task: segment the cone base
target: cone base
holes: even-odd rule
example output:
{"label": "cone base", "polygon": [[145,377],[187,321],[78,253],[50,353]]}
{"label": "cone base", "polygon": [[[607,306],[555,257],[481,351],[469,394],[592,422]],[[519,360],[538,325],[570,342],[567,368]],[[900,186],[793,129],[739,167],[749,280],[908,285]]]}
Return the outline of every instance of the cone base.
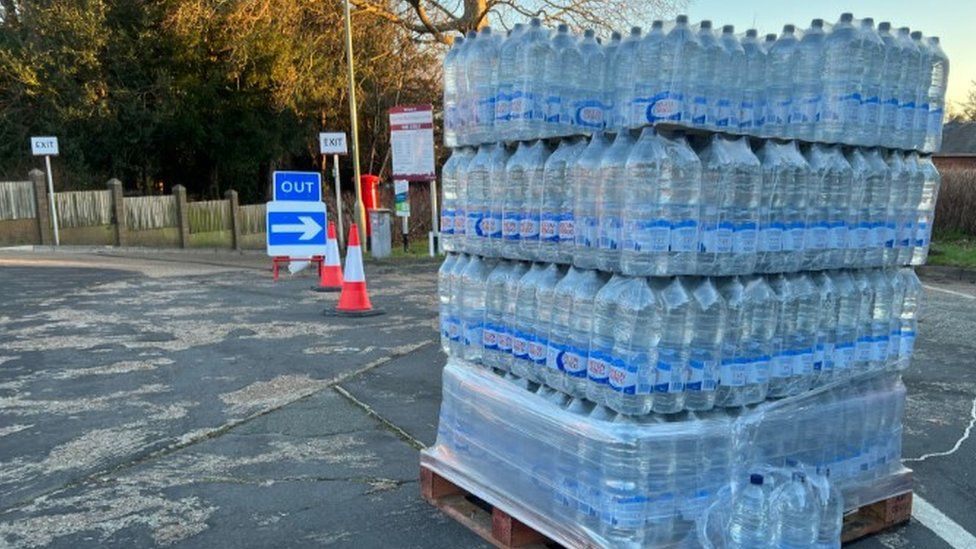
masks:
{"label": "cone base", "polygon": [[345,311],[334,309],[327,309],[323,311],[323,315],[329,317],[371,317],[386,314],[385,310],[373,308],[368,310],[359,310]]}
{"label": "cone base", "polygon": [[341,291],[341,286],[335,287],[312,286],[311,289],[313,291],[323,293],[333,293]]}

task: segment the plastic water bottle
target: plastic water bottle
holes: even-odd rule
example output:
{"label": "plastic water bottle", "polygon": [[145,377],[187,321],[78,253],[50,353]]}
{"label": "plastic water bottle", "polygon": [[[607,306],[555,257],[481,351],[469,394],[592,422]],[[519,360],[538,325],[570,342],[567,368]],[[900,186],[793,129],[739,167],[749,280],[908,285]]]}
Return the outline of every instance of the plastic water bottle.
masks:
{"label": "plastic water bottle", "polygon": [[741,43],[744,52],[741,84],[740,129],[746,133],[756,135],[765,135],[765,94],[766,82],[765,78],[766,62],[766,52],[759,40],[756,29],[748,29]]}
{"label": "plastic water bottle", "polygon": [[622,43],[623,36],[618,31],[613,31],[609,40],[603,47],[605,62],[604,84],[602,92],[603,102],[605,109],[605,122],[604,127],[609,130],[613,129],[613,122],[615,110],[616,91],[616,87],[613,81],[615,74],[614,65],[617,51]]}
{"label": "plastic water bottle", "polygon": [[508,297],[505,291],[506,280],[511,274],[515,263],[505,260],[500,260],[488,276],[485,283],[486,300],[485,305],[485,320],[483,330],[483,352],[482,363],[487,367],[503,369],[505,361],[499,346],[499,340],[505,332],[504,319],[505,303]]}
{"label": "plastic water bottle", "polygon": [[738,406],[744,403],[743,393],[747,378],[747,366],[744,355],[745,333],[746,328],[745,287],[739,277],[725,277],[718,279],[716,286],[727,308],[727,317],[721,328],[723,332],[719,357],[719,364],[715,397],[715,405],[722,407]]}
{"label": "plastic water bottle", "polygon": [[537,323],[538,308],[537,303],[537,293],[539,282],[546,268],[545,264],[533,263],[530,269],[521,277],[516,288],[514,312],[514,330],[512,334],[512,351],[513,359],[511,372],[517,376],[536,382],[542,381],[536,375],[536,370],[530,354],[530,345],[534,340]]}
{"label": "plastic water bottle", "polygon": [[723,57],[723,48],[718,38],[713,31],[711,20],[702,20],[695,37],[700,46],[700,54],[698,58],[698,66],[694,71],[693,88],[694,112],[692,124],[710,129],[716,129],[717,100],[719,95],[719,89],[733,86],[731,81],[719,82],[719,64]]}
{"label": "plastic water bottle", "polygon": [[749,483],[735,494],[733,498],[729,526],[729,547],[740,549],[754,549],[768,546],[770,542],[771,529],[769,496],[764,488],[764,478],[762,474],[750,474]]}
{"label": "plastic water bottle", "polygon": [[648,126],[642,130],[639,138],[632,148],[626,164],[626,174],[621,182],[623,190],[622,200],[625,205],[621,221],[623,241],[621,247],[620,270],[625,274],[633,276],[663,275],[668,273],[667,257],[670,241],[670,225],[662,210],[658,182],[661,176],[662,168],[671,162],[661,140],[657,139],[653,127]]}
{"label": "plastic water bottle", "polygon": [[886,370],[895,371],[899,370],[899,357],[901,330],[901,324],[900,320],[905,301],[906,281],[897,270],[890,270],[884,274],[889,282],[891,289],[891,304],[889,312],[889,337],[884,366]]}
{"label": "plastic water bottle", "polygon": [[685,408],[689,410],[708,410],[714,407],[724,331],[724,326],[728,319],[728,309],[726,304],[711,278],[702,277],[695,281],[689,280],[692,298],[692,319],[693,333],[690,345],[689,368],[685,384]]}
{"label": "plastic water bottle", "polygon": [[898,362],[898,369],[902,370],[908,367],[912,356],[917,332],[918,318],[918,312],[923,291],[922,285],[913,269],[903,268],[898,271],[898,275],[902,278],[905,291],[900,316],[900,327]]}
{"label": "plastic water bottle", "polygon": [[905,155],[906,179],[904,193],[898,210],[897,229],[897,252],[896,265],[909,265],[914,252],[916,226],[918,215],[918,205],[921,201],[921,197],[925,181],[925,175],[921,167],[918,153],[912,152]]}
{"label": "plastic water bottle", "polygon": [[767,114],[765,124],[766,134],[778,137],[788,137],[789,121],[789,116],[792,111],[796,65],[796,54],[798,43],[794,25],[785,25],[782,32],[776,41],[768,50],[766,72],[767,98]]}
{"label": "plastic water bottle", "polygon": [[[708,108],[707,84],[712,75],[710,71],[709,54],[705,50],[705,45],[700,42],[701,32],[692,32],[692,39],[685,43],[682,53],[684,57],[679,59],[679,75],[678,79],[682,84],[684,98],[682,120],[686,125],[705,127]],[[705,30],[710,33],[711,21],[702,21],[698,31]],[[676,25],[672,32],[678,29]]]}
{"label": "plastic water bottle", "polygon": [[502,204],[502,238],[499,252],[501,256],[512,259],[520,259],[524,257],[519,246],[521,222],[525,213],[526,191],[531,177],[529,173],[531,161],[531,143],[523,141],[519,143],[515,152],[508,160],[505,170],[505,177],[504,198]]}
{"label": "plastic water bottle", "polygon": [[473,106],[473,117],[468,143],[477,144],[493,141],[495,136],[494,131],[495,105],[497,90],[492,88],[492,74],[498,71],[499,57],[498,41],[493,36],[491,26],[484,26],[478,33],[478,37],[472,44],[466,57],[467,63],[466,69],[467,87]]}
{"label": "plastic water bottle", "polygon": [[622,182],[624,181],[626,165],[634,140],[629,131],[619,132],[603,157],[600,165],[597,188],[592,190],[596,195],[598,218],[598,247],[596,255],[596,263],[599,270],[614,271],[619,269],[621,234],[621,217],[624,199]]}
{"label": "plastic water bottle", "polygon": [[579,46],[580,59],[577,65],[569,65],[567,69],[574,95],[569,118],[575,132],[597,132],[604,129],[607,116],[607,108],[603,92],[608,85],[606,52],[598,42],[592,29],[587,29]]}
{"label": "plastic water bottle", "polygon": [[485,220],[487,227],[485,231],[486,235],[484,251],[486,255],[499,256],[501,252],[502,242],[502,221],[507,188],[506,179],[506,166],[511,156],[510,152],[503,141],[492,145],[488,168],[487,205]]}
{"label": "plastic water bottle", "polygon": [[788,548],[811,547],[815,540],[821,512],[811,488],[804,473],[796,471],[792,473],[792,479],[774,491],[771,506],[775,525],[773,535],[774,543],[777,547]]}
{"label": "plastic water bottle", "polygon": [[816,141],[837,143],[850,141],[856,130],[860,108],[859,72],[863,67],[861,52],[858,42],[858,33],[853,24],[853,14],[844,12],[824,40],[823,91],[824,102],[821,122],[816,127]]}
{"label": "plastic water bottle", "polygon": [[636,64],[638,59],[638,50],[641,43],[642,29],[635,26],[630,29],[630,33],[624,39],[609,60],[609,72],[611,76],[607,82],[613,85],[614,106],[609,127],[618,131],[629,126],[628,122],[630,107],[633,102],[633,94],[635,87]]}
{"label": "plastic water bottle", "polygon": [[930,153],[939,151],[941,147],[945,98],[949,68],[949,60],[940,45],[939,37],[930,37],[927,42],[929,52],[928,61],[928,66],[922,75],[929,79],[929,85],[927,93],[928,111],[927,122],[924,141],[921,147],[922,151]]}
{"label": "plastic water bottle", "polygon": [[446,354],[449,352],[449,344],[451,332],[451,306],[450,302],[451,294],[451,285],[452,281],[451,276],[455,262],[458,260],[458,256],[454,254],[448,254],[438,271],[438,295],[440,323],[440,339],[442,351]]}
{"label": "plastic water bottle", "polygon": [[463,37],[457,37],[444,59],[442,73],[442,78],[444,113],[444,127],[443,142],[445,147],[453,148],[458,146],[457,133],[458,101],[457,63],[458,55],[464,43]]}
{"label": "plastic water bottle", "polygon": [[762,163],[763,179],[762,204],[760,208],[760,226],[759,255],[757,259],[757,270],[761,272],[783,272],[794,271],[800,268],[806,233],[806,212],[807,200],[806,191],[810,186],[811,173],[809,165],[800,153],[796,143],[768,140],[760,150],[758,155]]}
{"label": "plastic water bottle", "polygon": [[860,82],[861,98],[861,106],[859,114],[857,132],[854,138],[854,143],[859,145],[870,146],[879,144],[880,97],[882,72],[884,56],[884,44],[874,25],[873,18],[863,18],[859,30],[859,42],[861,54],[860,60],[863,65]]}
{"label": "plastic water bottle", "polygon": [[476,105],[473,92],[470,88],[467,76],[468,66],[472,50],[475,49],[475,42],[477,38],[477,32],[472,30],[467,32],[463,46],[459,52],[456,64],[456,75],[458,86],[458,112],[457,129],[458,141],[460,145],[473,145],[472,134]]}
{"label": "plastic water bottle", "polygon": [[594,298],[593,307],[593,324],[587,363],[587,373],[588,383],[586,389],[586,398],[600,405],[606,405],[609,392],[609,374],[613,359],[613,349],[615,330],[617,319],[617,297],[625,285],[627,278],[620,275],[614,275],[599,291]]}
{"label": "plastic water bottle", "polygon": [[544,84],[545,88],[545,124],[544,135],[549,136],[567,135],[573,133],[566,117],[566,105],[573,94],[571,86],[571,79],[567,79],[567,75],[580,61],[580,54],[576,44],[576,38],[569,31],[568,25],[560,24],[550,41],[551,47],[548,51],[548,56],[545,62]]}
{"label": "plastic water bottle", "polygon": [[791,394],[796,394],[807,390],[812,386],[815,376],[815,359],[823,304],[821,295],[816,284],[808,273],[795,273],[786,276],[793,287],[792,292],[797,302],[797,310],[796,329],[791,336],[789,347],[794,354],[794,384],[790,389]]}
{"label": "plastic water bottle", "polygon": [[552,291],[551,304],[552,309],[550,319],[547,347],[546,366],[544,373],[544,378],[546,384],[565,393],[570,394],[567,374],[563,366],[566,355],[573,343],[571,330],[570,326],[573,312],[573,296],[577,287],[585,276],[585,271],[571,267],[566,274],[555,286]]}
{"label": "plastic water bottle", "polygon": [[918,74],[922,59],[920,50],[911,37],[909,27],[899,27],[897,34],[897,40],[903,52],[901,72],[898,89],[899,111],[897,116],[895,136],[897,138],[894,145],[898,148],[907,149],[914,148],[914,119],[916,110]]}
{"label": "plastic water bottle", "polygon": [[822,108],[822,90],[823,60],[824,56],[823,47],[825,36],[822,19],[813,19],[809,28],[805,31],[795,49],[794,99],[790,116],[788,134],[797,138],[810,141],[815,139],[815,128],[820,121]]}
{"label": "plastic water bottle", "polygon": [[898,98],[898,89],[900,76],[903,69],[904,53],[902,46],[892,31],[890,22],[880,22],[878,27],[879,36],[883,44],[882,65],[880,73],[881,88],[880,95],[879,138],[878,143],[883,146],[890,147],[895,146],[894,134],[897,130]]}
{"label": "plastic water bottle", "polygon": [[743,278],[744,291],[742,345],[738,354],[745,366],[746,379],[741,395],[743,404],[750,404],[765,401],[769,391],[769,376],[780,312],[778,297],[763,276],[751,275]]}
{"label": "plastic water bottle", "polygon": [[454,263],[449,275],[449,282],[448,287],[450,292],[448,304],[449,319],[448,330],[448,354],[458,357],[463,357],[462,321],[463,315],[463,272],[472,257],[462,253]]}
{"label": "plastic water bottle", "polygon": [[499,322],[498,353],[500,360],[497,368],[510,372],[515,362],[514,347],[517,331],[516,318],[518,290],[521,279],[529,272],[530,264],[523,262],[513,262],[511,271],[505,278],[503,288],[499,288],[505,293],[497,300],[504,303],[504,308],[500,317],[501,321]]}
{"label": "plastic water bottle", "polygon": [[846,379],[850,377],[854,366],[855,346],[858,338],[860,303],[860,295],[852,277],[848,271],[833,271],[829,273],[836,298],[836,330],[834,338],[833,369],[833,379]]}
{"label": "plastic water bottle", "polygon": [[719,39],[721,47],[721,54],[716,64],[712,88],[714,95],[714,127],[720,131],[737,131],[740,127],[740,107],[742,103],[742,89],[744,80],[745,58],[745,51],[736,36],[732,25],[724,25]]}
{"label": "plastic water bottle", "polygon": [[496,90],[494,127],[495,131],[495,137],[499,140],[510,140],[513,135],[511,112],[511,103],[515,82],[516,56],[517,50],[525,34],[525,26],[521,23],[516,23],[507,38],[503,41],[499,50],[499,62],[497,74],[497,82],[492,85]]}
{"label": "plastic water bottle", "polygon": [[648,111],[647,122],[652,123],[662,121],[692,123],[692,103],[691,90],[688,89],[691,67],[696,61],[700,51],[700,46],[689,26],[687,15],[678,15],[674,26],[663,38],[658,62],[653,65],[657,67],[657,90],[652,97]]}
{"label": "plastic water bottle", "polygon": [[467,177],[466,192],[464,199],[466,217],[463,246],[464,251],[474,254],[484,255],[487,247],[488,229],[485,221],[489,206],[489,181],[490,159],[493,145],[483,145],[477,148],[477,153],[468,164],[466,170]]}
{"label": "plastic water bottle", "polygon": [[546,127],[545,114],[545,88],[544,84],[545,62],[549,58],[551,47],[548,30],[542,27],[541,20],[534,17],[520,42],[516,51],[513,91],[510,106],[512,125],[512,138],[518,140],[535,139],[543,136]]}
{"label": "plastic water bottle", "polygon": [[496,262],[492,259],[483,259],[478,256],[473,255],[461,275],[461,297],[463,358],[477,364],[481,364],[484,352],[483,332],[486,315],[486,285],[488,276],[495,266]]}
{"label": "plastic water bottle", "polygon": [[614,340],[608,382],[611,391],[607,392],[607,405],[619,413],[631,415],[641,415],[649,413],[652,408],[654,378],[653,353],[661,334],[661,321],[654,296],[645,278],[626,277],[623,282],[623,286],[616,296]]}
{"label": "plastic water bottle", "polygon": [[856,376],[868,372],[870,367],[872,344],[872,328],[874,291],[871,285],[871,281],[864,270],[850,271],[858,299],[858,310],[855,316],[857,324],[857,338],[855,343],[852,367],[852,374]]}
{"label": "plastic water bottle", "polygon": [[865,156],[871,167],[868,173],[867,182],[867,191],[870,200],[869,205],[871,212],[871,243],[870,248],[877,249],[877,253],[868,253],[873,260],[877,256],[877,265],[884,265],[892,258],[890,253],[886,252],[887,244],[892,237],[891,233],[892,225],[889,215],[891,211],[890,206],[897,199],[894,182],[895,175],[879,149],[869,149],[865,151]]}
{"label": "plastic water bottle", "polygon": [[871,348],[869,362],[869,370],[873,371],[885,369],[887,361],[890,338],[890,324],[892,316],[893,290],[889,278],[883,270],[870,270],[867,275],[873,294],[870,325],[871,329]]}
{"label": "plastic water bottle", "polygon": [[844,503],[843,496],[834,483],[830,482],[830,470],[826,468],[817,466],[817,475],[821,480],[814,484],[821,512],[814,545],[814,549],[839,549],[841,545],[841,535],[843,527]]}
{"label": "plastic water bottle", "polygon": [[923,178],[923,186],[917,209],[917,220],[915,226],[915,239],[911,261],[911,265],[921,265],[925,263],[930,246],[935,204],[941,184],[941,176],[929,156],[920,157],[919,163]]}
{"label": "plastic water bottle", "polygon": [[746,138],[716,134],[710,138],[709,143],[698,155],[702,164],[701,251],[697,259],[697,272],[704,274],[728,275],[749,273],[755,270],[758,233],[760,194],[762,187],[762,173],[760,161],[753,153]]}
{"label": "plastic water bottle", "polygon": [[795,366],[797,362],[791,346],[793,342],[793,335],[797,333],[798,308],[799,302],[794,292],[794,287],[787,275],[782,274],[769,277],[769,284],[777,296],[779,317],[772,346],[772,352],[770,366],[769,397],[779,397],[795,394],[798,380],[793,373],[800,371]]}
{"label": "plastic water bottle", "polygon": [[554,298],[555,287],[566,274],[566,267],[550,263],[539,277],[536,292],[536,307],[535,324],[532,338],[529,342],[529,355],[534,373],[532,379],[540,383],[545,383],[546,378],[550,331],[552,326],[552,317],[555,309]]}
{"label": "plastic water bottle", "polygon": [[458,202],[458,172],[470,159],[467,148],[459,148],[453,150],[451,155],[442,167],[441,183],[442,195],[440,225],[441,245],[444,250],[449,252],[458,250],[453,239],[455,210]]}
{"label": "plastic water bottle", "polygon": [[689,367],[689,348],[693,333],[694,316],[691,312],[691,297],[681,278],[675,277],[670,279],[656,278],[650,280],[651,287],[658,298],[661,320],[661,333],[657,356],[655,388],[652,408],[655,413],[675,413],[684,409],[685,405],[684,381],[686,380]]}
{"label": "plastic water bottle", "polygon": [[477,150],[472,147],[464,147],[464,154],[458,163],[456,175],[456,201],[454,202],[453,231],[451,238],[454,248],[458,251],[464,251],[466,246],[467,210],[467,203],[468,195],[467,190],[470,173],[469,172],[469,165],[476,155]]}
{"label": "plastic water bottle", "polygon": [[595,132],[584,150],[569,169],[569,180],[573,187],[574,247],[573,264],[578,267],[592,269],[597,267],[597,261],[599,216],[597,191],[599,187],[600,169],[603,157],[608,147],[608,142],[603,132]]}
{"label": "plastic water bottle", "polygon": [[626,127],[635,128],[654,122],[654,118],[650,110],[655,94],[660,90],[660,73],[662,69],[657,63],[660,58],[662,45],[664,38],[663,21],[655,20],[652,24],[651,31],[644,36],[639,45],[636,55],[637,59],[634,71],[634,84]]}
{"label": "plastic water bottle", "polygon": [[[814,144],[807,151],[806,158],[812,170],[812,185],[809,189],[807,206],[808,206],[807,228],[801,267],[806,270],[817,270],[825,268],[842,268],[843,248],[839,250],[841,260],[834,254],[835,242],[831,237],[832,221],[839,223],[843,228],[846,209],[845,204],[833,205],[831,201],[850,191],[852,171],[838,148],[821,144]],[[846,243],[846,234],[842,234],[841,241]],[[832,212],[835,219],[830,219]]]}
{"label": "plastic water bottle", "polygon": [[542,192],[540,210],[538,258],[542,261],[564,263],[570,263],[572,259],[574,218],[573,213],[573,186],[569,183],[568,172],[585,146],[583,141],[571,138],[563,139],[557,148],[545,161],[542,180]]}
{"label": "plastic water bottle", "polygon": [[819,317],[813,367],[814,373],[813,386],[816,387],[830,383],[835,380],[834,363],[838,325],[838,308],[839,302],[836,288],[830,275],[825,271],[819,271],[810,275],[816,285],[820,303]]}
{"label": "plastic water bottle", "polygon": [[586,398],[588,381],[587,377],[588,359],[591,348],[590,342],[594,332],[595,307],[594,302],[597,294],[608,281],[609,276],[604,273],[593,270],[579,270],[582,274],[573,287],[568,343],[561,349],[557,361],[561,370],[565,374],[566,392],[580,398]]}
{"label": "plastic water bottle", "polygon": [[908,168],[905,162],[905,156],[898,151],[890,151],[885,159],[889,170],[889,180],[884,229],[884,248],[882,261],[885,266],[894,266],[898,261],[901,244],[900,240],[899,221],[903,216],[908,198],[908,187],[910,183],[910,176]]}
{"label": "plastic water bottle", "polygon": [[913,43],[919,51],[919,65],[914,69],[915,95],[915,111],[913,119],[911,140],[909,149],[921,149],[924,144],[928,122],[929,106],[929,92],[931,85],[932,52],[929,47],[928,43],[923,37],[922,32],[915,31],[910,34]]}
{"label": "plastic water bottle", "polygon": [[549,155],[549,149],[543,140],[535,140],[529,145],[522,166],[522,172],[524,187],[524,199],[521,212],[519,228],[519,254],[523,259],[532,260],[540,260],[540,222],[542,206],[545,162]]}

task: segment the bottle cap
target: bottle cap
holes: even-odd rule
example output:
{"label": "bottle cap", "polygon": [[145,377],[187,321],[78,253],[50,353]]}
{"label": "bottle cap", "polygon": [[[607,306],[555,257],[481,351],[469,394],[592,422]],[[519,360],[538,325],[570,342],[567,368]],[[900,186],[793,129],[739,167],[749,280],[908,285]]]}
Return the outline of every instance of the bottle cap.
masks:
{"label": "bottle cap", "polygon": [[793,34],[795,31],[795,25],[791,24],[785,24],[783,28],[783,33],[786,34]]}
{"label": "bottle cap", "polygon": [[585,29],[584,32],[584,37],[587,38],[591,38],[595,36],[595,31],[592,29]]}
{"label": "bottle cap", "polygon": [[842,13],[840,17],[840,21],[845,23],[849,23],[853,21],[853,14],[848,12],[846,13]]}
{"label": "bottle cap", "polygon": [[622,37],[622,35],[617,31],[613,31],[611,35],[611,40],[614,41],[620,41]]}
{"label": "bottle cap", "polygon": [[686,15],[678,15],[676,18],[676,23],[680,25],[681,24],[687,24],[688,22],[688,16]]}
{"label": "bottle cap", "polygon": [[861,20],[862,27],[873,27],[874,23],[874,22],[873,18],[869,17],[867,17]]}
{"label": "bottle cap", "polygon": [[630,35],[633,36],[639,36],[642,32],[642,31],[641,27],[637,26],[633,26],[630,30]]}
{"label": "bottle cap", "polygon": [[463,35],[461,36],[457,36],[454,40],[455,45],[459,45],[463,43],[465,40],[464,36]]}
{"label": "bottle cap", "polygon": [[569,29],[568,24],[562,23],[557,26],[557,32],[562,33],[567,33]]}
{"label": "bottle cap", "polygon": [[891,27],[891,23],[886,21],[884,22],[879,23],[878,27],[879,31],[883,32],[887,32],[890,31]]}
{"label": "bottle cap", "polygon": [[911,32],[911,38],[914,40],[920,40],[922,37],[922,32],[920,31],[915,31]]}
{"label": "bottle cap", "polygon": [[541,19],[536,17],[537,18],[532,18],[530,21],[530,25],[534,27],[540,27],[542,23]]}
{"label": "bottle cap", "polygon": [[662,29],[663,27],[663,21],[661,20],[654,20],[652,23],[652,29]]}
{"label": "bottle cap", "polygon": [[475,39],[477,35],[477,32],[473,30],[469,30],[466,35],[468,39]]}
{"label": "bottle cap", "polygon": [[750,484],[756,485],[760,485],[761,486],[763,484],[764,480],[763,475],[754,473],[750,475]]}
{"label": "bottle cap", "polygon": [[702,20],[700,23],[700,28],[703,29],[711,29],[712,27],[712,22],[709,20]]}
{"label": "bottle cap", "polygon": [[774,34],[770,33],[770,34],[765,35],[765,41],[770,42],[772,42],[776,40],[777,36]]}
{"label": "bottle cap", "polygon": [[757,37],[758,33],[759,32],[755,29],[748,29],[746,32],[746,36],[752,38],[753,38]]}
{"label": "bottle cap", "polygon": [[492,33],[492,30],[490,26],[485,26],[480,29],[479,34],[484,35],[489,35],[489,37]]}
{"label": "bottle cap", "polygon": [[723,25],[722,30],[723,34],[733,34],[734,32],[734,26],[732,25]]}
{"label": "bottle cap", "polygon": [[811,26],[815,28],[822,28],[824,24],[824,20],[820,18],[816,18],[811,21]]}

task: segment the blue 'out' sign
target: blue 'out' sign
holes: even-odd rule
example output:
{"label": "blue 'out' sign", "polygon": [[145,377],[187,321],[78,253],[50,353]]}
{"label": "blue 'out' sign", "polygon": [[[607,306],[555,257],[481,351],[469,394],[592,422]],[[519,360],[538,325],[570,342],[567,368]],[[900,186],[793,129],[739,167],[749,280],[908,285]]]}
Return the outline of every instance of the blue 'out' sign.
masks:
{"label": "blue 'out' sign", "polygon": [[274,184],[273,201],[308,201],[321,202],[321,174],[314,172],[275,171],[273,175]]}
{"label": "blue 'out' sign", "polygon": [[327,239],[327,220],[325,204],[320,202],[273,201],[266,204],[267,252],[269,256],[309,257],[325,254]]}

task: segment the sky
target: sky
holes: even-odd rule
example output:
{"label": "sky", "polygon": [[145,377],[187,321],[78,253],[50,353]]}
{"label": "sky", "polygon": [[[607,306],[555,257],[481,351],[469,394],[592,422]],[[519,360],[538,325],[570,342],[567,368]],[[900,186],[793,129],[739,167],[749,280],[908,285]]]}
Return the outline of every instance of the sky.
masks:
{"label": "sky", "polygon": [[851,11],[856,18],[873,17],[876,22],[890,21],[893,27],[907,26],[928,36],[938,36],[950,63],[947,101],[963,102],[976,75],[976,0],[845,0],[690,0],[684,11],[692,22],[711,18],[716,28],[724,24],[733,24],[738,32],[750,28],[757,28],[761,35],[780,31],[785,23],[793,23],[799,28],[807,28],[812,18],[821,18],[830,23],[836,22],[842,12]]}

